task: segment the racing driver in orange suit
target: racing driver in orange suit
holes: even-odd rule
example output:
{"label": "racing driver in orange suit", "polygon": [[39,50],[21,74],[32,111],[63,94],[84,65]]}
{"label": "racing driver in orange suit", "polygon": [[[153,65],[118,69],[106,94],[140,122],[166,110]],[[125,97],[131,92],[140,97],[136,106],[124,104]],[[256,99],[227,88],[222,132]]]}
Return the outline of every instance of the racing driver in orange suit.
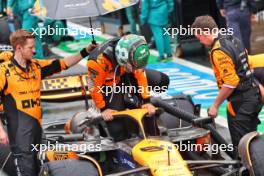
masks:
{"label": "racing driver in orange suit", "polygon": [[[129,137],[129,128],[135,126],[125,118],[121,118],[113,119],[112,113],[121,110],[137,108],[146,108],[152,117],[155,113],[155,107],[150,102],[150,86],[156,86],[161,89],[155,92],[161,92],[166,91],[169,83],[169,79],[168,76],[155,70],[150,70],[145,68],[148,62],[149,54],[149,49],[144,38],[141,36],[131,34],[121,37],[123,38],[115,38],[104,43],[93,51],[90,55],[87,66],[88,66],[88,87],[92,98],[97,108],[101,110],[103,118],[106,122],[109,131],[114,140],[119,141]],[[153,128],[153,118],[145,118],[144,126],[150,135],[156,135],[157,129]]]}

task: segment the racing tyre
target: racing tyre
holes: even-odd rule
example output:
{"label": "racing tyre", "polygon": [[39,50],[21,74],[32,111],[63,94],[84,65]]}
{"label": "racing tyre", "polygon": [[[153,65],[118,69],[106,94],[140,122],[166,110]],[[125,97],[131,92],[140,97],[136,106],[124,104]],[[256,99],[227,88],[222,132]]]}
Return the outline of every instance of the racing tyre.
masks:
{"label": "racing tyre", "polygon": [[49,176],[82,176],[86,175],[93,176],[99,176],[98,170],[96,168],[93,164],[88,161],[83,160],[71,159],[66,159],[68,160],[53,161],[46,163],[43,165],[41,171],[40,176],[44,176],[47,171]]}
{"label": "racing tyre", "polygon": [[251,159],[254,172],[255,175],[258,176],[264,176],[264,161],[263,163],[264,157],[264,152],[263,148],[264,144],[264,135],[260,135],[253,139],[252,141],[249,148],[250,152]]}

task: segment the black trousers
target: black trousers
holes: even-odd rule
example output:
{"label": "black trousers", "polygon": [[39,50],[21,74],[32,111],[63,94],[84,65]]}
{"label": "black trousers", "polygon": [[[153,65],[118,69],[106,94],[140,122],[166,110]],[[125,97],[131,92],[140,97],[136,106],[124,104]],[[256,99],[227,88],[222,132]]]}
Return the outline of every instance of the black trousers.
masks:
{"label": "black trousers", "polygon": [[10,143],[10,147],[14,158],[17,171],[20,175],[25,176],[34,176],[38,175],[39,169],[39,163],[37,157],[37,152],[39,151],[33,150],[33,145],[39,144],[41,143],[42,131],[40,125],[37,120],[33,118],[22,112],[18,112],[18,118],[11,118],[13,117],[8,118],[8,127],[7,125]]}
{"label": "black trousers", "polygon": [[257,130],[257,126],[260,122],[259,118],[258,120],[258,115],[261,110],[262,106],[258,89],[254,88],[250,90],[235,97],[230,99],[229,103],[231,103],[231,105],[235,113],[236,114],[230,113],[232,112],[227,111],[228,123],[230,133],[232,141],[234,148],[234,155],[237,159],[238,157],[237,148],[240,140],[244,135],[250,132],[255,131]]}
{"label": "black trousers", "polygon": [[[16,172],[15,171],[16,169],[14,163],[14,159],[12,155],[10,155],[11,153],[11,151],[8,145],[6,145],[0,144],[0,168],[2,168],[3,167],[3,171],[7,174],[9,175],[7,176],[17,176]],[[0,174],[1,176],[1,172],[0,170]],[[2,166],[4,165],[4,167]]]}
{"label": "black trousers", "polygon": [[[126,139],[130,137],[131,131],[136,131],[138,130],[137,126],[133,120],[126,118],[119,117],[111,121],[106,122],[109,131],[111,136],[113,137],[115,141],[118,141]],[[146,74],[149,86],[160,86],[158,87],[167,86],[168,88],[169,82],[169,77],[165,74],[161,72],[154,70],[147,69]],[[127,104],[124,100],[124,94],[122,93],[114,93],[111,100],[111,95],[105,96],[104,95],[104,99],[106,103],[106,108],[107,108],[120,111],[127,109]],[[148,135],[157,135],[158,131],[157,126],[155,123],[154,117],[150,118],[145,118],[143,122],[144,123],[144,127]],[[129,76],[131,82],[130,82],[132,86],[137,86],[136,81],[132,78],[131,74],[124,74],[126,75],[122,76],[121,80],[118,86],[119,86],[126,81]],[[128,86],[127,82],[125,85]]]}

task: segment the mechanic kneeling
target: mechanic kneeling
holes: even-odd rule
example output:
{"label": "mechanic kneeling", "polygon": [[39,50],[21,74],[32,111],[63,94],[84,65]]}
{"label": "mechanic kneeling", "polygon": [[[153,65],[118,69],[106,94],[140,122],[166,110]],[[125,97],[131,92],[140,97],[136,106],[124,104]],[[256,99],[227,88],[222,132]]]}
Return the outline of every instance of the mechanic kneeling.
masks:
{"label": "mechanic kneeling", "polygon": [[[148,62],[149,54],[149,49],[144,38],[133,34],[124,36],[121,38],[115,38],[104,43],[95,49],[91,54],[87,64],[88,70],[88,87],[92,98],[97,108],[101,110],[103,117],[107,124],[111,136],[117,141],[129,138],[129,130],[127,129],[137,126],[126,118],[117,118],[113,119],[112,112],[128,109],[139,108],[145,108],[149,111],[149,116],[153,116],[155,113],[155,107],[149,103],[150,99],[150,92],[149,88],[152,86],[156,86],[160,88],[160,92],[164,91],[167,89],[169,82],[168,76],[158,71],[145,69]],[[150,135],[156,135],[158,131],[153,118],[145,118],[144,124],[146,132]]]}

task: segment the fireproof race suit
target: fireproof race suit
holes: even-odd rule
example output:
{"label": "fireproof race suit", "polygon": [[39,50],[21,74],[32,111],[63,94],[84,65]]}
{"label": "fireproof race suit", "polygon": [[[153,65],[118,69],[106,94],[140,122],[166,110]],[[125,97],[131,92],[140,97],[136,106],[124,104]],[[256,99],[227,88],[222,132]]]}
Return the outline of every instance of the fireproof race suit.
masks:
{"label": "fireproof race suit", "polygon": [[[113,53],[116,44],[118,40],[113,40],[100,47],[96,49],[90,54],[90,58],[87,63],[88,71],[88,85],[91,97],[95,103],[96,107],[102,111],[108,108],[115,110],[124,110],[127,108],[139,108],[143,104],[149,102],[150,95],[148,87],[148,83],[153,83],[160,87],[165,86],[167,89],[169,82],[168,76],[160,72],[153,70],[142,69],[136,70],[131,73],[126,73],[123,67],[119,66],[117,62]],[[134,126],[129,122],[124,122],[125,118],[121,119],[115,119],[111,121],[106,122],[111,135],[117,141],[127,138],[127,130],[128,126]],[[134,87],[133,91],[128,91],[129,87]],[[132,102],[125,101],[132,99],[133,105],[129,104]],[[151,82],[150,77],[151,77],[160,81],[152,80]],[[145,125],[148,126],[154,126],[152,125]],[[149,131],[151,134],[151,130],[146,130]]]}

